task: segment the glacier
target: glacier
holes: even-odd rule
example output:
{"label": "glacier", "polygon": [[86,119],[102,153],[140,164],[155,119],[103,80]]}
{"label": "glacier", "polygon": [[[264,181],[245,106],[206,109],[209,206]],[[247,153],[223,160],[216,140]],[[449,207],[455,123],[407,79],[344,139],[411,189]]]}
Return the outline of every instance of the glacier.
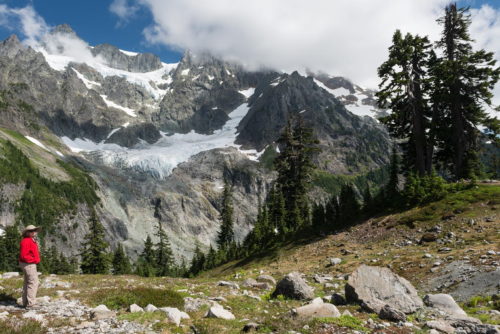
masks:
{"label": "glacier", "polygon": [[[218,148],[234,147],[246,155],[250,160],[257,160],[262,153],[255,150],[242,150],[240,145],[235,144],[237,133],[237,128],[241,120],[245,117],[249,110],[248,104],[244,103],[239,106],[228,115],[229,119],[222,128],[209,135],[200,134],[193,131],[185,134],[178,133],[170,134],[162,132],[159,140],[153,144],[142,142],[132,148],[123,147],[119,145],[102,142],[96,143],[88,139],[61,137],[62,141],[75,153],[89,154],[96,158],[106,165],[124,169],[130,169],[140,172],[146,172],[158,178],[164,178],[170,175],[175,167],[186,161],[192,156],[205,151]],[[239,92],[248,98],[253,95],[255,89],[251,88]],[[115,128],[109,135],[119,130]]]}

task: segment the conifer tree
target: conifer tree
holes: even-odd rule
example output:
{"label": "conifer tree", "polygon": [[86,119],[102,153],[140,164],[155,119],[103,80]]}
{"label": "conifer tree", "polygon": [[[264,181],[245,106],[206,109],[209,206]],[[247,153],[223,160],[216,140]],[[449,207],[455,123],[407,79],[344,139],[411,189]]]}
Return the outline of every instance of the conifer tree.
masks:
{"label": "conifer tree", "polygon": [[113,275],[121,275],[130,274],[131,272],[131,267],[130,262],[126,254],[125,253],[121,244],[119,244],[113,255],[112,264],[112,271]]}
{"label": "conifer tree", "polygon": [[0,258],[0,263],[3,271],[18,271],[19,244],[21,239],[20,234],[16,226],[12,225],[7,227],[6,227],[3,235],[0,239],[0,250],[2,247],[5,257]]}
{"label": "conifer tree", "polygon": [[491,104],[492,90],[500,76],[500,68],[495,67],[496,62],[492,53],[484,50],[474,51],[472,45],[473,41],[468,33],[471,19],[467,8],[457,8],[456,2],[447,6],[445,10],[445,15],[437,21],[444,27],[441,38],[436,45],[442,49],[444,55],[435,66],[435,70],[437,81],[436,85],[440,92],[439,100],[443,121],[439,122],[438,133],[441,144],[439,158],[443,165],[452,171],[455,179],[468,178],[472,177],[478,172],[478,126],[486,121],[486,115],[483,109],[483,103]]}
{"label": "conifer tree", "polygon": [[159,239],[154,248],[157,276],[164,276],[171,275],[174,269],[175,265],[173,254],[169,240],[167,235],[162,226],[159,220],[158,223],[155,236]]}
{"label": "conifer tree", "polygon": [[366,213],[371,213],[374,209],[374,201],[369,184],[367,182],[366,187],[363,196],[363,211]]}
{"label": "conifer tree", "polygon": [[299,114],[292,116],[288,122],[278,141],[280,148],[280,153],[275,161],[275,169],[279,173],[276,181],[277,191],[281,192],[284,198],[285,210],[285,224],[287,229],[291,232],[296,231],[301,227],[309,223],[309,205],[307,197],[307,191],[310,186],[314,169],[316,168],[312,160],[314,154],[320,150],[317,147],[318,142],[314,137],[312,129],[306,126],[305,122]]}
{"label": "conifer tree", "polygon": [[222,201],[222,206],[220,216],[221,227],[218,236],[217,241],[217,245],[219,250],[223,250],[227,249],[229,245],[233,242],[234,238],[233,225],[233,211],[231,191],[231,187],[228,182],[229,181],[225,180]]}
{"label": "conifer tree", "polygon": [[399,185],[400,163],[400,159],[398,153],[396,144],[394,144],[392,151],[390,165],[390,173],[388,182],[384,190],[384,198],[385,204],[394,204],[398,200],[399,190]]}
{"label": "conifer tree", "polygon": [[359,216],[361,207],[356,197],[356,192],[355,194],[354,187],[350,184],[344,184],[341,189],[339,200],[339,205],[338,209],[339,211],[338,215],[339,227],[345,227],[351,225]]}
{"label": "conifer tree", "polygon": [[88,234],[84,238],[84,242],[82,243],[81,254],[81,262],[80,267],[83,274],[106,274],[109,270],[109,256],[107,252],[108,244],[104,239],[105,235],[104,232],[104,228],[97,218],[95,212],[93,212],[89,222],[90,222],[89,230]]}
{"label": "conifer tree", "polygon": [[138,275],[146,277],[150,277],[155,275],[155,256],[153,248],[153,243],[151,238],[149,234],[148,234],[144,243],[144,248],[137,262],[136,271]]}
{"label": "conifer tree", "polygon": [[405,161],[408,165],[408,169],[416,171],[420,176],[429,173],[432,159],[429,155],[433,151],[428,149],[429,143],[427,131],[430,125],[428,120],[431,114],[428,102],[427,82],[429,79],[428,70],[430,58],[430,49],[431,45],[427,37],[414,36],[410,34],[404,36],[398,29],[393,35],[393,44],[389,49],[389,59],[379,67],[378,73],[382,81],[380,85],[380,91],[376,94],[379,106],[383,108],[390,108],[392,112],[389,116],[380,119],[386,125],[392,135],[396,138],[404,139]]}

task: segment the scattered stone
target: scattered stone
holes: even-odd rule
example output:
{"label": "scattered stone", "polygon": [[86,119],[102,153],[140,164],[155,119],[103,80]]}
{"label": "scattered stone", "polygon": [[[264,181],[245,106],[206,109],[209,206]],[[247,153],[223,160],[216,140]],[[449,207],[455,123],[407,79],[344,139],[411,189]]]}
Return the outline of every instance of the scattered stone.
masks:
{"label": "scattered stone", "polygon": [[425,254],[424,254],[423,258],[432,258],[433,256],[431,254],[427,253]]}
{"label": "scattered stone", "polygon": [[275,290],[271,296],[275,299],[278,295],[282,295],[288,298],[300,300],[311,299],[315,296],[314,295],[313,288],[308,285],[306,281],[302,278],[300,273],[296,272],[292,272],[287,275],[281,280],[278,283]]}
{"label": "scattered stone", "polygon": [[0,315],[0,320],[2,320],[6,318],[8,315],[9,317],[9,312],[5,311],[3,312],[1,312]]}
{"label": "scattered stone", "polygon": [[489,250],[488,252],[487,250],[487,255],[496,255],[496,252],[493,250]]}
{"label": "scattered stone", "polygon": [[333,277],[328,275],[321,275],[315,274],[313,277],[314,281],[320,284],[322,284],[333,280]]}
{"label": "scattered stone", "polygon": [[270,290],[274,287],[272,285],[267,282],[257,282],[253,285],[253,289],[254,288],[262,290]]}
{"label": "scattered stone", "polygon": [[20,275],[20,273],[18,272],[5,272],[7,273],[3,273],[2,276],[3,279],[8,279],[16,277],[19,277]]}
{"label": "scattered stone", "polygon": [[94,320],[99,320],[111,318],[114,318],[116,314],[115,312],[111,311],[104,305],[100,305],[91,310],[91,319]]}
{"label": "scattered stone", "polygon": [[163,307],[158,309],[160,311],[164,312],[168,318],[169,322],[174,323],[178,326],[179,326],[182,319],[190,319],[189,315],[187,313],[183,312],[176,308],[168,307]]}
{"label": "scattered stone", "polygon": [[256,285],[257,283],[257,281],[255,279],[251,278],[247,278],[244,282],[243,280],[242,286],[245,287],[253,287],[255,283]]}
{"label": "scattered stone", "polygon": [[210,318],[218,318],[226,320],[234,320],[235,316],[229,311],[224,309],[221,305],[217,305],[210,307],[210,308],[205,316],[205,317]]}
{"label": "scattered stone", "polygon": [[406,321],[406,317],[405,313],[395,309],[388,305],[385,305],[380,311],[378,314],[381,319],[383,319],[397,322],[402,321]]}
{"label": "scattered stone", "polygon": [[244,326],[242,331],[245,332],[258,331],[260,327],[260,325],[256,323],[252,322],[248,323]]}
{"label": "scattered stone", "polygon": [[352,317],[353,316],[351,312],[348,310],[343,310],[345,311],[341,314],[344,316],[351,316]]}
{"label": "scattered stone", "polygon": [[362,265],[351,274],[345,287],[345,297],[348,302],[360,302],[363,307],[368,310],[377,313],[387,304],[392,308],[407,314],[412,313],[423,306],[422,300],[421,300],[412,284],[405,279],[397,275],[387,268]]}
{"label": "scattered stone", "polygon": [[273,285],[276,285],[276,281],[272,276],[268,275],[259,275],[256,280],[259,282],[266,282]]}
{"label": "scattered stone", "polygon": [[331,297],[331,303],[338,306],[345,305],[347,304],[345,297],[340,294],[336,293],[333,293]]}
{"label": "scattered stone", "polygon": [[41,322],[45,319],[44,318],[42,314],[37,313],[33,311],[28,311],[30,312],[23,313],[22,316],[23,318],[37,320],[35,321]]}
{"label": "scattered stone", "polygon": [[463,333],[484,334],[498,334],[499,330],[495,326],[491,325],[481,324],[477,319],[473,318],[467,319],[458,319],[451,322],[451,326],[452,326],[456,329],[456,333]]}
{"label": "scattered stone", "polygon": [[223,281],[219,281],[218,284],[218,286],[224,286],[239,290],[240,288],[238,284],[234,282]]}
{"label": "scattered stone", "polygon": [[437,320],[427,321],[425,324],[427,327],[433,329],[438,330],[441,332],[449,334],[454,334],[455,330],[449,323],[441,319]]}
{"label": "scattered stone", "polygon": [[148,304],[144,309],[145,312],[153,312],[158,311],[158,308],[155,306],[151,304]]}
{"label": "scattered stone", "polygon": [[132,313],[144,312],[144,309],[136,304],[133,304],[129,306],[129,312]]}
{"label": "scattered stone", "polygon": [[438,235],[434,233],[427,233],[423,234],[420,240],[420,243],[429,242],[433,242],[437,240],[438,239]]}
{"label": "scattered stone", "polygon": [[215,297],[209,297],[210,302],[211,301],[220,302],[227,302],[227,299],[225,297],[221,296],[217,296]]}
{"label": "scattered stone", "polygon": [[428,306],[439,310],[453,317],[459,317],[468,316],[465,312],[455,301],[451,295],[445,294],[428,294],[423,299],[424,303]]}
{"label": "scattered stone", "polygon": [[437,261],[433,263],[433,267],[439,267],[441,264],[441,262]]}
{"label": "scattered stone", "polygon": [[330,258],[329,261],[329,266],[334,266],[340,264],[342,261],[342,259],[338,258]]}
{"label": "scattered stone", "polygon": [[310,304],[300,307],[291,312],[296,316],[302,318],[310,318],[331,317],[338,317],[341,315],[337,308],[332,304],[324,303],[322,299],[318,297],[313,300]]}
{"label": "scattered stone", "polygon": [[450,252],[452,249],[448,247],[445,247],[438,249],[438,252],[442,253],[446,252]]}
{"label": "scattered stone", "polygon": [[442,229],[440,225],[435,225],[435,226],[429,229],[428,232],[441,233]]}

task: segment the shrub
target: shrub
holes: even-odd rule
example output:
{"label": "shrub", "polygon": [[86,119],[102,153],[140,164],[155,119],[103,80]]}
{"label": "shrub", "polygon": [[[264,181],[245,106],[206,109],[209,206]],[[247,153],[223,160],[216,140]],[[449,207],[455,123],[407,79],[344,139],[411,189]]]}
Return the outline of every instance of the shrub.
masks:
{"label": "shrub", "polygon": [[0,333],[19,334],[44,334],[48,331],[44,328],[43,328],[40,322],[29,319],[31,320],[20,319],[16,317],[12,317],[5,320],[0,320]]}

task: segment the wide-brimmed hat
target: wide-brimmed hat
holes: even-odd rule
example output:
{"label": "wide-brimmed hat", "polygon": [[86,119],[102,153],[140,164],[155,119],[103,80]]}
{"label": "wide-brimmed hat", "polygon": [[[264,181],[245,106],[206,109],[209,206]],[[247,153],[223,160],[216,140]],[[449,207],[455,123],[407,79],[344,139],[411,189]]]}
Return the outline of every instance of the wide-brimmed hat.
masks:
{"label": "wide-brimmed hat", "polygon": [[37,227],[33,225],[29,225],[25,227],[22,233],[24,235],[26,232],[37,231],[37,232],[40,231],[41,227]]}

